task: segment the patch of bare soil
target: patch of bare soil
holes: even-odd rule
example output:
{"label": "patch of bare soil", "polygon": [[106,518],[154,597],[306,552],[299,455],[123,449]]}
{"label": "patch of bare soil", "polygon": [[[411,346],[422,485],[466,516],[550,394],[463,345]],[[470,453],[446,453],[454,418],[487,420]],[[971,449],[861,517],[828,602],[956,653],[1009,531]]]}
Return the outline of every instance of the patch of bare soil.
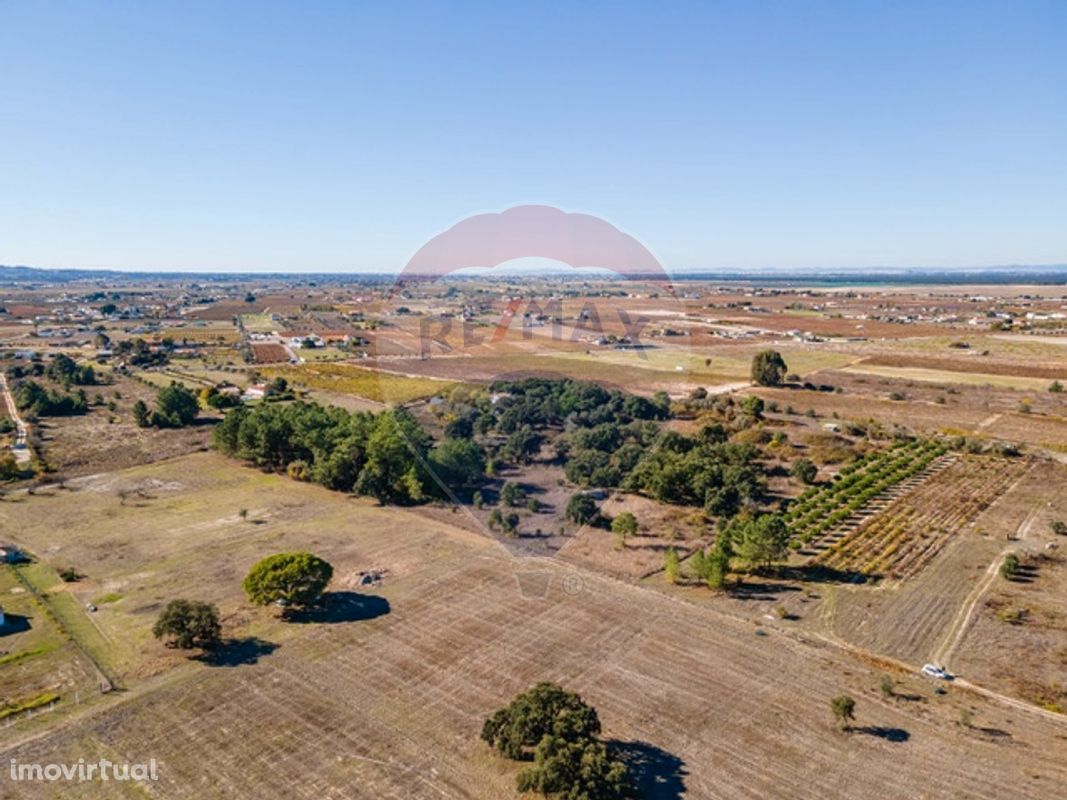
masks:
{"label": "patch of bare soil", "polygon": [[1043,555],[1023,559],[1022,577],[1010,581],[999,577],[995,589],[978,610],[957,656],[959,667],[970,678],[982,684],[1003,686],[1012,694],[1044,707],[1067,714],[1067,591],[1067,557]]}
{"label": "patch of bare soil", "polygon": [[615,493],[602,503],[601,510],[607,517],[612,518],[625,511],[633,512],[639,523],[638,535],[628,536],[623,547],[608,528],[585,526],[563,546],[558,555],[562,560],[617,577],[637,579],[662,569],[666,551],[673,546],[682,556],[706,541],[707,527],[700,509],[686,509],[664,505],[638,495]]}

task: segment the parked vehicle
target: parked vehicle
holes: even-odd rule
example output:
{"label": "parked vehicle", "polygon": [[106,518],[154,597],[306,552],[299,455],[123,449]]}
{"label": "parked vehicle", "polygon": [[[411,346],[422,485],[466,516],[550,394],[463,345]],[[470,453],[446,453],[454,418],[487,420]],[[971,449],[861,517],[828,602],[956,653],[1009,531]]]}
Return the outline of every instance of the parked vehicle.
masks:
{"label": "parked vehicle", "polygon": [[924,676],[930,677],[942,680],[951,680],[952,676],[945,668],[933,663],[927,663],[922,667],[921,672]]}

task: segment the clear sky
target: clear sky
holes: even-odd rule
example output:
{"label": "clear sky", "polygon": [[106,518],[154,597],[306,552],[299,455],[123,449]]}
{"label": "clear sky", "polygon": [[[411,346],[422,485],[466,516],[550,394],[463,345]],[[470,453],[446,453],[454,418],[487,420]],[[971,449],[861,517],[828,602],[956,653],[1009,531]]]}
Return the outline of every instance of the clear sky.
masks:
{"label": "clear sky", "polygon": [[470,214],[535,202],[600,215],[645,243],[668,268],[934,266],[1067,262],[1067,2],[831,2],[580,3],[130,2],[0,0],[0,264],[136,269],[347,271],[396,271],[425,240]]}

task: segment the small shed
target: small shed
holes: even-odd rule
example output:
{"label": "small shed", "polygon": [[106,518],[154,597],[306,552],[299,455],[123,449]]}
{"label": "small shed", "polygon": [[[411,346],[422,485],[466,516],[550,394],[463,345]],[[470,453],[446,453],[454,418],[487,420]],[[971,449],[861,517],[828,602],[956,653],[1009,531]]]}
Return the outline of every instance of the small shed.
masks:
{"label": "small shed", "polygon": [[25,560],[25,555],[19,546],[8,543],[0,543],[0,562],[15,563]]}

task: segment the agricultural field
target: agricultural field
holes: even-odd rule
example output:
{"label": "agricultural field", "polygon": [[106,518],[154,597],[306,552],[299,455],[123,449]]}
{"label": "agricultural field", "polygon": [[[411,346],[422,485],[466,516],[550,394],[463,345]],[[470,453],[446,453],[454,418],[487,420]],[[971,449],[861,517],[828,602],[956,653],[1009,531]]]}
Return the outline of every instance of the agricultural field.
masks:
{"label": "agricultural field", "polygon": [[232,324],[199,322],[194,324],[163,328],[160,332],[160,337],[173,339],[177,343],[189,342],[206,345],[233,345],[240,341],[240,334]]}
{"label": "agricultural field", "polygon": [[20,569],[8,564],[0,567],[0,587],[7,633],[0,641],[0,716],[0,725],[12,726],[39,713],[55,711],[59,703],[91,698],[99,694],[100,686],[94,666],[67,632],[47,601],[33,594],[33,586]]}
{"label": "agricultural field", "polygon": [[869,510],[875,501],[884,500],[889,492],[913,485],[946,451],[945,445],[933,440],[916,440],[897,444],[886,450],[860,458],[839,470],[831,484],[806,490],[789,509],[787,516],[795,547],[806,548],[805,555],[814,555],[848,536],[849,522]]}
{"label": "agricultural field", "polygon": [[270,333],[275,330],[278,326],[270,314],[262,313],[254,314],[247,313],[239,315],[240,324],[244,331],[251,333]]}
{"label": "agricultural field", "polygon": [[[1046,552],[1047,545],[1057,546],[1057,537],[1049,532],[1048,522],[1063,513],[1059,488],[1067,477],[1067,468],[1054,461],[1037,461],[968,525],[960,527],[921,571],[902,581],[883,582],[873,592],[867,585],[825,584],[818,588],[817,610],[811,612],[811,622],[829,634],[875,652],[914,663],[935,660],[987,686],[1018,696],[1009,684],[984,672],[974,672],[964,655],[968,652],[988,654],[989,641],[974,622],[998,580],[998,571],[1006,554],[1015,550]],[[1006,659],[1000,670],[1011,670],[1011,659]],[[1026,628],[1011,628],[1025,635]]]}
{"label": "agricultural field", "polygon": [[[127,691],[100,697],[90,715],[43,715],[0,730],[1,756],[24,762],[100,757],[159,761],[160,780],[153,790],[166,797],[254,796],[266,798],[511,797],[514,768],[490,754],[476,735],[486,714],[538,679],[551,678],[574,688],[598,708],[612,746],[642,754],[640,779],[650,795],[711,797],[723,792],[772,798],[949,796],[962,784],[973,798],[1047,798],[1067,777],[1067,767],[1046,744],[1063,733],[1057,722],[960,689],[940,697],[921,681],[897,673],[900,698],[883,698],[877,686],[886,667],[777,625],[752,623],[547,560],[516,558],[484,538],[398,510],[360,504],[323,489],[265,475],[205,453],[82,481],[70,490],[0,507],[4,520],[34,552],[82,564],[87,577],[79,596],[122,595],[98,612],[102,632],[127,643],[116,653]],[[313,546],[338,566],[337,588],[361,597],[353,615],[324,624],[281,623],[273,612],[245,607],[238,585],[243,567],[267,547]],[[229,667],[191,661],[153,645],[145,632],[153,604],[192,585],[221,606],[227,635],[253,641]],[[18,786],[19,798],[136,797],[138,785],[36,784]],[[861,703],[857,733],[844,737],[828,721],[827,698],[849,690]],[[981,725],[1009,736],[1012,758],[1003,760],[1004,736],[962,731],[956,721],[960,705],[972,706]],[[356,587],[349,578],[370,567],[388,570],[382,586],[370,591]],[[135,540],[114,531],[113,518],[126,507]],[[116,492],[143,486],[146,497],[122,508]],[[45,524],[37,510],[54,507],[57,524]],[[247,522],[233,512],[244,503],[251,508]],[[81,531],[76,535],[66,523],[76,515]]]}
{"label": "agricultural field", "polygon": [[460,383],[372,370],[346,364],[317,363],[283,367],[267,367],[260,371],[269,378],[281,377],[298,386],[340,394],[349,394],[374,401],[401,404],[448,392]]}
{"label": "agricultural field", "polygon": [[953,384],[994,387],[1001,387],[1020,390],[1041,391],[1051,384],[1049,378],[1020,375],[988,373],[920,367],[904,367],[877,365],[868,362],[858,365],[845,367],[845,372],[886,377],[906,381],[917,381],[942,385]]}
{"label": "agricultural field", "polygon": [[290,360],[289,353],[283,345],[276,343],[261,343],[257,342],[250,345],[253,355],[254,362],[258,364],[284,363]]}
{"label": "agricultural field", "polygon": [[1034,704],[1058,713],[1067,713],[1067,684],[1063,681],[1067,666],[1067,607],[1061,590],[1067,578],[1067,558],[1062,553],[1023,548],[1019,574],[1011,578],[998,575],[990,592],[974,610],[974,618],[963,632],[954,656],[958,668],[984,682],[1006,686],[1014,694]]}
{"label": "agricultural field", "polygon": [[1022,458],[1007,459],[984,456],[949,457],[950,462],[927,479],[904,494],[900,495],[822,550],[815,563],[841,572],[904,579],[915,574],[940,552],[950,538],[974,523],[976,518],[1030,469],[1031,465]]}

